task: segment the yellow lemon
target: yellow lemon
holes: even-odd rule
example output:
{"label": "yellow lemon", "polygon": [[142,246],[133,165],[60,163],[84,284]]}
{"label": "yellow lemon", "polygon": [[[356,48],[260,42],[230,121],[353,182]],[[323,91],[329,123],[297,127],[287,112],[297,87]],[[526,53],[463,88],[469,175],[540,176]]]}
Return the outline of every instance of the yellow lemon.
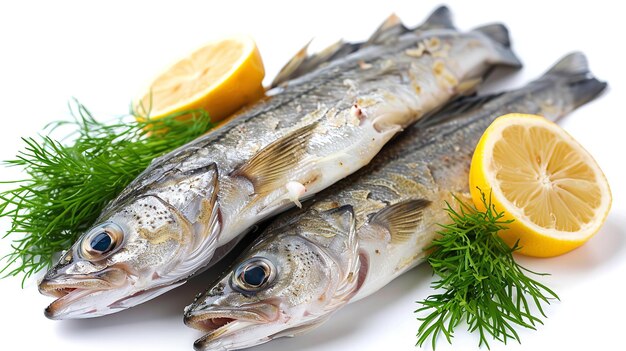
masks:
{"label": "yellow lemon", "polygon": [[258,99],[265,93],[261,83],[265,73],[262,59],[254,41],[250,38],[245,36],[237,36],[209,43],[173,65],[158,76],[133,103],[134,112],[140,117],[149,117],[155,119],[177,112],[199,108],[207,110],[212,122],[217,122],[228,116],[246,104]]}
{"label": "yellow lemon", "polygon": [[606,219],[612,200],[608,183],[598,164],[584,148],[560,127],[540,116],[517,114],[510,114],[498,118],[487,129],[480,140],[472,159],[470,171],[470,187],[473,200],[477,207],[483,209],[479,187],[487,196],[491,190],[493,204],[497,211],[505,211],[505,219],[513,219],[509,229],[501,232],[503,239],[511,246],[519,239],[520,253],[538,257],[551,257],[565,253],[583,244],[598,231]]}

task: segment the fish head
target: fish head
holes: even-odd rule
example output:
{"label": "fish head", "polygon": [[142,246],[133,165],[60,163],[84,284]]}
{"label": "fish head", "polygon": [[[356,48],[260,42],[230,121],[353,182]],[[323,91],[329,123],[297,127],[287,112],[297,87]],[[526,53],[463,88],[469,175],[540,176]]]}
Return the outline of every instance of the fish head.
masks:
{"label": "fish head", "polygon": [[57,298],[45,309],[45,315],[52,319],[90,318],[116,312],[143,302],[179,285],[199,267],[206,265],[206,259],[211,257],[214,250],[216,214],[211,198],[202,196],[174,198],[166,191],[154,191],[131,197],[123,203],[106,212],[93,227],[85,232],[47,273],[39,285],[40,293]]}
{"label": "fish head", "polygon": [[327,319],[330,314],[345,304],[356,292],[362,280],[358,279],[359,260],[354,231],[354,216],[351,208],[331,211],[334,213],[310,211],[301,216],[297,216],[288,223],[268,228],[259,241],[211,288],[197,297],[193,304],[186,308],[184,320],[187,325],[205,332],[204,336],[194,343],[196,350],[248,348],[282,336],[292,336],[315,327]]}

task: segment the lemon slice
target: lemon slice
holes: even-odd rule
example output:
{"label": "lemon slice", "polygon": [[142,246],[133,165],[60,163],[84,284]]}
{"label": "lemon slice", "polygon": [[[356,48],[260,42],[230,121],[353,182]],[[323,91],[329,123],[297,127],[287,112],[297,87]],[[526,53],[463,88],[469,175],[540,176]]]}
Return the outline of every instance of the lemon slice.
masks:
{"label": "lemon slice", "polygon": [[246,36],[237,36],[209,43],[173,65],[158,76],[133,103],[134,112],[139,116],[155,119],[174,113],[182,111],[201,108],[207,110],[213,123],[228,116],[246,104],[258,99],[265,93],[261,83],[265,73],[262,59],[254,41]]}
{"label": "lemon slice", "polygon": [[559,126],[539,116],[516,114],[510,114],[498,118],[487,129],[480,140],[471,162],[470,175],[470,187],[473,200],[477,207],[484,209],[479,188],[487,194],[492,190],[492,201],[498,211],[505,211],[505,219],[514,219],[507,230],[500,232],[503,239],[511,246],[519,239],[520,253],[540,257],[549,257],[563,254],[583,244],[597,232],[604,222],[611,206],[611,194],[607,180],[596,162],[586,150]]}

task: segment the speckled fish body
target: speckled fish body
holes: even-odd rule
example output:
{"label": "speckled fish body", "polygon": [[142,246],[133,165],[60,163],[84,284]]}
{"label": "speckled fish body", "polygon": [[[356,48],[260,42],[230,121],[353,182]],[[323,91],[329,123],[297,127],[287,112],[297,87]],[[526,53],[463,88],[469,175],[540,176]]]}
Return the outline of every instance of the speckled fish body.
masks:
{"label": "speckled fish body", "polygon": [[93,228],[85,233],[47,274],[40,286],[40,292],[59,298],[46,309],[46,315],[52,319],[86,318],[113,313],[141,303],[185,282],[187,278],[218,259],[233,246],[244,233],[256,223],[295,205],[366,165],[395,134],[423,116],[439,108],[453,97],[473,88],[487,71],[499,64],[520,66],[509,47],[508,34],[502,25],[493,25],[462,33],[451,27],[448,10],[441,7],[418,29],[408,30],[392,18],[383,25],[371,40],[358,46],[358,50],[337,58],[326,64],[307,68],[308,73],[285,68],[280,86],[270,92],[268,97],[240,113],[222,127],[156,160],[106,208]]}
{"label": "speckled fish body", "polygon": [[455,101],[439,113],[409,128],[381,152],[369,165],[319,194],[301,210],[291,211],[279,216],[221,280],[198,298],[186,311],[185,323],[208,333],[194,344],[197,350],[229,350],[245,348],[283,336],[292,336],[315,327],[328,319],[331,314],[346,304],[374,293],[399,275],[423,261],[426,247],[436,235],[439,223],[448,223],[444,201],[451,202],[453,194],[468,200],[468,170],[473,151],[482,133],[497,116],[517,112],[539,114],[554,120],[596,97],[607,85],[590,76],[584,56],[578,52],[564,58],[542,77],[523,88],[505,93],[488,96],[465,98]]}

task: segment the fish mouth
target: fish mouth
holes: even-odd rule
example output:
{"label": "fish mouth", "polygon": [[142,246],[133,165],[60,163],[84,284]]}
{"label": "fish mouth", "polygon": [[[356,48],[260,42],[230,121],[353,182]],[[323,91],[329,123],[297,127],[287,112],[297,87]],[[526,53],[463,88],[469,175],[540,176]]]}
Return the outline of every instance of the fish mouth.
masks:
{"label": "fish mouth", "polygon": [[213,332],[227,325],[232,322],[236,321],[237,319],[225,317],[213,317],[215,318],[210,318],[197,322],[194,326],[194,328],[199,329],[208,333]]}
{"label": "fish mouth", "polygon": [[[121,287],[126,280],[126,275],[119,270],[110,270],[98,277],[84,276],[75,276],[70,279],[66,278],[61,281],[61,277],[44,279],[38,286],[39,292],[44,295],[56,298],[44,311],[44,315],[50,319],[62,319],[68,316],[72,304],[91,295],[97,294],[107,290],[115,289]],[[95,311],[82,311],[87,313]]]}
{"label": "fish mouth", "polygon": [[280,310],[276,305],[269,303],[258,303],[241,309],[199,310],[192,310],[185,314],[184,321],[187,326],[200,330],[206,333],[205,335],[194,342],[194,349],[198,351],[212,349],[219,345],[220,340],[239,333],[253,327],[276,322],[280,316]]}
{"label": "fish mouth", "polygon": [[47,285],[43,286],[40,285],[39,289],[40,293],[47,296],[56,297],[57,299],[65,296],[77,290],[80,290],[81,288],[72,287],[66,286],[68,287],[51,287]]}
{"label": "fish mouth", "polygon": [[39,286],[39,291],[43,294],[48,296],[57,297],[44,311],[45,316],[50,319],[61,319],[64,311],[68,308],[69,305],[78,300],[107,289],[103,288],[96,288],[89,286],[83,286],[79,284],[76,285],[72,284],[57,284],[43,281]]}

